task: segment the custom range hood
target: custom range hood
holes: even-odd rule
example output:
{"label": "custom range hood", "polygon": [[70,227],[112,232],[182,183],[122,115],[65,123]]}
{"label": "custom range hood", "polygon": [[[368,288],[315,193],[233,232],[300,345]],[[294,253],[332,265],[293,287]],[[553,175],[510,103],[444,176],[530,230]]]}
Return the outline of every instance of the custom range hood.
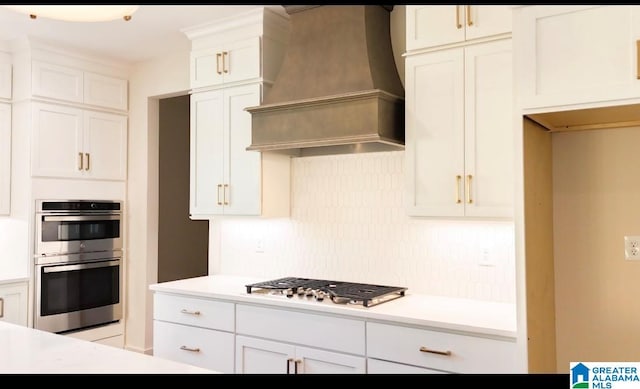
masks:
{"label": "custom range hood", "polygon": [[404,90],[395,65],[390,38],[390,13],[394,6],[368,5],[327,5],[323,6],[283,6],[290,17],[291,26],[289,44],[279,73],[273,85],[264,97],[262,105],[246,108],[252,119],[252,143],[246,150],[283,153],[295,156],[321,155],[404,149]]}

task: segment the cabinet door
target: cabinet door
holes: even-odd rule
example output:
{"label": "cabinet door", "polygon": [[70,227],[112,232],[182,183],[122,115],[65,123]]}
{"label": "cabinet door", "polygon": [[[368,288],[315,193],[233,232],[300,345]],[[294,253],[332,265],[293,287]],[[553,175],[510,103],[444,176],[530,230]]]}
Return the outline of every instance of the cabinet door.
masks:
{"label": "cabinet door", "polygon": [[32,112],[33,134],[32,165],[32,176],[72,177],[81,177],[84,169],[84,157],[82,143],[83,112],[79,109],[48,104],[34,103]]}
{"label": "cabinet door", "polygon": [[225,83],[230,83],[255,78],[259,78],[261,74],[260,42],[260,38],[256,36],[251,38],[228,43],[217,47],[194,51],[191,54],[191,87],[196,88],[219,85]]}
{"label": "cabinet door", "polygon": [[236,373],[247,374],[294,374],[294,369],[293,360],[295,356],[295,350],[294,346],[282,343],[236,335],[236,358],[235,369]]}
{"label": "cabinet door", "polygon": [[466,46],[465,51],[465,147],[465,171],[464,187],[465,216],[492,217],[513,217],[514,162],[513,95],[511,39]]}
{"label": "cabinet door", "polygon": [[0,321],[5,321],[16,324],[27,326],[28,292],[28,286],[27,281],[23,283],[18,283],[0,284]]}
{"label": "cabinet door", "polygon": [[81,70],[53,64],[46,63],[38,61],[32,61],[32,95],[37,96],[79,103],[83,103],[83,73]]}
{"label": "cabinet door", "polygon": [[406,157],[407,211],[410,216],[464,216],[464,207],[462,200],[463,193],[464,145],[464,73],[464,56],[463,48],[456,48],[406,57],[406,78],[405,86],[406,94],[405,108],[406,118]]}
{"label": "cabinet door", "polygon": [[10,181],[11,171],[11,105],[0,103],[0,215],[9,215],[10,211],[11,179]]}
{"label": "cabinet door", "polygon": [[296,347],[296,353],[294,362],[297,366],[297,370],[298,374],[302,373],[307,374],[364,374],[366,371],[366,365],[365,358],[321,350],[304,347]]}
{"label": "cabinet door", "polygon": [[227,147],[224,161],[225,165],[224,196],[224,215],[260,215],[261,209],[261,153],[245,150],[251,143],[251,114],[244,108],[259,105],[261,93],[259,83],[231,88],[225,88],[224,93],[224,120],[225,124],[224,143]]}
{"label": "cabinet door", "polygon": [[465,34],[465,39],[470,40],[489,37],[501,34],[510,33],[512,30],[512,22],[513,6],[489,5],[467,5],[465,8],[465,21],[466,25]]}
{"label": "cabinet door", "polygon": [[480,5],[406,5],[406,27],[407,31],[406,42],[407,51],[433,47],[447,44],[451,44],[508,33],[512,31],[512,6]]}
{"label": "cabinet door", "polygon": [[199,215],[260,215],[261,207],[261,153],[245,150],[251,144],[251,116],[244,108],[260,104],[261,88],[259,84],[248,85],[192,94],[191,99],[191,199],[190,212],[193,218]]}
{"label": "cabinet door", "polygon": [[597,6],[528,6],[519,8],[514,15],[514,32],[515,64],[517,83],[523,109],[582,103],[589,103],[620,99],[635,98],[640,94],[640,81],[638,77],[638,51],[636,42],[640,37],[640,7],[615,5]]}
{"label": "cabinet door", "polygon": [[194,217],[198,215],[204,215],[223,214],[223,201],[222,186],[224,182],[224,133],[225,129],[224,118],[224,97],[222,89],[213,91],[191,94],[190,107],[190,214]]}
{"label": "cabinet door", "polygon": [[127,80],[121,79],[88,72],[84,72],[84,77],[83,81],[84,87],[84,104],[120,110],[127,110],[128,104],[128,84]]}
{"label": "cabinet door", "polygon": [[436,46],[451,43],[460,42],[465,39],[465,35],[464,28],[465,24],[464,17],[464,6],[458,5],[436,5],[432,6],[416,5],[406,5],[406,50],[412,50]]}
{"label": "cabinet door", "polygon": [[0,99],[11,99],[12,95],[12,68],[11,59],[10,55],[0,52]]}
{"label": "cabinet door", "polygon": [[84,111],[83,149],[84,157],[83,168],[85,173],[84,178],[112,180],[125,180],[127,164],[127,116],[89,111]]}

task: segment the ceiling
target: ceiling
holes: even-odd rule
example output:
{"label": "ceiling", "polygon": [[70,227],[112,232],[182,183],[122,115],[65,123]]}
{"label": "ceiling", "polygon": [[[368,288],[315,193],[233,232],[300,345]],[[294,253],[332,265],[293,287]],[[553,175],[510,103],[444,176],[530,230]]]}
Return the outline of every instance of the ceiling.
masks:
{"label": "ceiling", "polygon": [[48,43],[59,45],[72,49],[77,48],[115,60],[124,61],[131,64],[165,55],[173,49],[187,47],[191,43],[181,29],[194,26],[247,11],[260,5],[142,5],[134,14],[130,21],[119,20],[104,22],[67,22],[41,18],[33,20],[27,15],[0,6],[0,41],[8,41],[25,36],[32,37]]}

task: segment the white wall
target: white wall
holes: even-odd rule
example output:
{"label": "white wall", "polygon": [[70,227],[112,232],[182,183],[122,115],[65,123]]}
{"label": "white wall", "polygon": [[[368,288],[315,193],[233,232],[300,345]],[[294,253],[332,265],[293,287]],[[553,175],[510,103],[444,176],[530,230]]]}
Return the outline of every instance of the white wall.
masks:
{"label": "white wall", "polygon": [[[410,292],[511,303],[515,302],[514,224],[510,221],[475,221],[411,218],[406,215],[404,204],[404,151],[292,158],[292,216],[287,219],[215,218],[210,225],[210,274],[233,274],[259,277],[266,279],[290,276],[329,279],[409,287]],[[256,252],[257,240],[264,240],[264,253]]]}
{"label": "white wall", "polygon": [[130,79],[130,99],[128,189],[127,202],[129,211],[127,245],[128,263],[126,287],[127,293],[125,348],[136,351],[148,353],[152,346],[152,295],[148,289],[149,285],[156,282],[157,276],[158,193],[158,107],[160,98],[186,94],[189,87],[189,61],[190,43],[186,37],[182,50],[173,50],[162,58],[138,64],[134,67]]}

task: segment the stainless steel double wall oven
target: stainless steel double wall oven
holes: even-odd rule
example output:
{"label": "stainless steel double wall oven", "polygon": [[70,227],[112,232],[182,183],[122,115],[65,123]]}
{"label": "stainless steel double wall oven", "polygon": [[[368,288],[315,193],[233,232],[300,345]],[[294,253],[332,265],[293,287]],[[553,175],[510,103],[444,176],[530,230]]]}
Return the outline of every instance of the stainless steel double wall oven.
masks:
{"label": "stainless steel double wall oven", "polygon": [[77,330],[115,322],[122,318],[122,277],[123,273],[122,256],[122,202],[107,200],[37,200],[35,216],[35,254],[34,265],[35,297],[34,328],[59,333]]}

